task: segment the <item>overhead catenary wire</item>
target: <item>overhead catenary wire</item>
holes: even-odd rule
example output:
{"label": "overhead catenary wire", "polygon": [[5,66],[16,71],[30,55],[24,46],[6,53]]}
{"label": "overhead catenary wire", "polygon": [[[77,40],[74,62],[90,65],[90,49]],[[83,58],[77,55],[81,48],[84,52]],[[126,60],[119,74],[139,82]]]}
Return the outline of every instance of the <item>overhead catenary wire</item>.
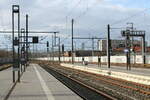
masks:
{"label": "overhead catenary wire", "polygon": [[90,11],[93,6],[96,6],[94,5],[98,3],[96,1],[92,6],[91,4],[90,8],[87,0],[87,5],[85,11],[84,11],[74,18],[76,20],[78,20],[85,15],[86,15],[88,11]]}
{"label": "overhead catenary wire", "polygon": [[[141,14],[150,9],[150,8],[145,8],[145,9],[139,12],[132,15],[128,17],[117,21],[112,23],[111,25],[115,25],[119,23],[123,23],[122,22],[132,18],[136,17],[140,14]],[[96,26],[98,24],[95,24],[88,27],[89,30],[90,28]],[[121,28],[112,28],[115,29],[124,29],[124,27],[119,27]],[[92,28],[91,30],[93,30]]]}
{"label": "overhead catenary wire", "polygon": [[[87,6],[85,11],[84,11],[73,19],[78,20],[83,16],[86,15],[89,10],[94,6],[96,6],[94,5],[98,2],[95,2],[94,4],[89,7],[89,5],[87,1]],[[66,34],[67,32],[67,21],[68,23],[67,19],[68,21],[68,16],[66,16]],[[78,5],[82,2],[80,1],[76,4]],[[77,7],[77,6],[76,5],[76,7]],[[69,12],[69,14],[70,14],[70,13]]]}
{"label": "overhead catenary wire", "polygon": [[1,16],[0,14],[0,21],[1,25],[0,26],[2,29],[2,30],[6,29],[4,27],[3,17],[4,15],[2,10],[1,9],[0,7]]}
{"label": "overhead catenary wire", "polygon": [[[145,9],[132,15],[128,17],[117,21],[112,23],[111,25],[115,25],[119,23],[123,23],[122,22],[135,17],[139,17],[137,16],[139,15],[150,9],[150,8],[145,8]],[[78,17],[78,19],[83,16],[81,15],[83,14],[84,16],[88,10],[84,12],[83,13],[77,17],[74,19],[77,19]],[[95,24],[90,26],[87,28],[93,31],[95,29],[91,29],[91,27],[93,27],[97,25],[98,24]],[[112,28],[115,29],[125,29],[123,28]]]}
{"label": "overhead catenary wire", "polygon": [[72,8],[71,9],[66,16],[67,18],[70,14],[71,16],[71,14],[75,8],[79,6],[82,0],[79,0],[76,5]]}
{"label": "overhead catenary wire", "polygon": [[80,5],[82,0],[79,0],[76,5],[72,8],[71,9],[66,15],[65,18],[64,18],[66,22],[65,21],[66,25],[65,24],[66,27],[66,34],[67,32],[68,20],[69,16],[72,14],[74,9]]}
{"label": "overhead catenary wire", "polygon": [[[73,19],[78,20],[79,23],[80,18],[87,14],[92,8],[94,6],[98,3],[96,2],[92,5],[89,7],[89,5],[87,1],[87,6],[85,11],[84,11]],[[92,25],[88,27],[85,27],[91,31],[91,32],[96,32],[93,27],[93,25]],[[94,26],[96,26],[95,24]],[[91,27],[92,27],[92,28],[91,29]],[[95,31],[93,31],[93,30],[94,30]]]}
{"label": "overhead catenary wire", "polygon": [[132,15],[120,20],[116,21],[112,23],[111,24],[111,25],[115,25],[123,22],[132,18],[138,17],[138,15],[139,15],[150,9],[150,8],[145,8],[145,9]]}

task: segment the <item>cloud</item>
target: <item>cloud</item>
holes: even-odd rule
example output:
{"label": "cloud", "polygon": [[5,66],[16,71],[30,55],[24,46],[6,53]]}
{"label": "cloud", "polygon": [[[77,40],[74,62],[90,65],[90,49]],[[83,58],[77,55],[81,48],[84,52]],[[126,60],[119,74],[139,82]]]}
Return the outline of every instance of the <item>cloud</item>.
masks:
{"label": "cloud", "polygon": [[[75,17],[74,31],[75,35],[80,36],[89,36],[89,34],[91,34],[95,36],[106,37],[107,28],[106,30],[106,28],[107,24],[111,24],[120,20],[125,19],[139,12],[140,14],[137,15],[129,19],[121,21],[121,22],[114,25],[112,26],[115,27],[126,27],[126,23],[129,22],[134,22],[136,27],[139,24],[143,23],[143,27],[137,27],[144,30],[146,30],[148,34],[150,31],[148,28],[144,27],[144,25],[147,25],[150,19],[150,15],[147,11],[143,13],[140,12],[143,11],[143,7],[141,7],[135,6],[133,8],[131,3],[130,6],[125,6],[131,2],[131,0],[81,0],[79,3],[79,0],[26,0],[21,0],[17,2],[16,3],[16,0],[9,1],[11,0],[0,0],[0,29],[11,29],[11,8],[12,4],[20,4],[21,12],[21,27],[25,27],[25,14],[29,14],[29,29],[32,30],[41,30],[50,31],[57,30],[64,34],[64,38],[67,36],[71,33],[71,19]],[[113,38],[117,38],[120,34],[120,30],[116,30],[118,31],[112,31],[112,36]],[[67,15],[67,20],[66,18]]]}

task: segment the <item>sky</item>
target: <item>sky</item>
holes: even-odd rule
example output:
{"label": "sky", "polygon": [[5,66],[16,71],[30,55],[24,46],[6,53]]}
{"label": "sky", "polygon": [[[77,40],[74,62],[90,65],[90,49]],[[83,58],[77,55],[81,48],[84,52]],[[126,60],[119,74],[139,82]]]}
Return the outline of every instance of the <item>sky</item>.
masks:
{"label": "sky", "polygon": [[[149,30],[150,24],[150,7],[149,9],[150,1],[148,0],[0,0],[0,30],[11,30],[11,13],[12,5],[20,5],[21,17],[21,28],[25,28],[25,15],[28,14],[29,16],[29,30],[60,31],[59,35],[61,38],[61,44],[65,43],[67,47],[71,45],[70,39],[71,31],[71,19],[74,19],[74,34],[77,38],[78,36],[83,37],[95,37],[106,38],[107,34],[107,24],[111,24],[111,28],[122,28],[120,29],[112,29],[111,32],[111,38],[116,39],[123,39],[120,33],[121,30],[125,28],[131,26],[126,24],[129,23],[127,22],[134,23],[134,27],[138,30],[145,30],[146,32],[146,39],[149,44],[150,38],[149,39],[150,33],[150,28]],[[76,44],[80,49],[82,42],[85,42],[86,47],[87,46],[91,45],[91,40],[85,40],[83,41],[79,40],[75,40]],[[51,35],[49,34],[39,34],[41,38],[46,37],[45,40],[41,41],[46,43],[46,41],[52,42],[51,41]],[[1,45],[3,43],[8,44],[9,39],[8,37],[10,36],[4,35],[6,36],[1,35],[0,38],[2,38],[0,42]],[[97,42],[96,40],[95,43]]]}

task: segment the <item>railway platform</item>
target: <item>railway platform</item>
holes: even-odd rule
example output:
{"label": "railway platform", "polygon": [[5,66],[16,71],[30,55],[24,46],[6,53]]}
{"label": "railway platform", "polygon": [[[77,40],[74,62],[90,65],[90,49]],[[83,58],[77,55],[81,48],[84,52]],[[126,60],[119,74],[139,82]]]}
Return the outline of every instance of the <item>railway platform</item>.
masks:
{"label": "railway platform", "polygon": [[[19,84],[18,82],[12,91],[7,99],[8,100],[82,100],[82,98],[80,97],[59,81],[38,65],[36,64],[30,64],[29,68],[28,66],[26,72],[24,72],[21,78],[21,80]],[[11,84],[12,86],[12,78],[10,77],[12,73],[11,74],[11,69],[7,69],[9,70],[6,70],[8,74],[6,79],[0,78],[0,81],[7,81],[5,82],[9,84],[7,84],[3,85],[3,89],[5,87],[9,88]],[[1,74],[7,73],[3,72],[0,72],[0,76],[1,78]],[[0,91],[2,90],[2,86],[0,86]],[[4,93],[6,93],[5,91]],[[2,98],[1,100],[3,100]],[[8,92],[8,89],[7,90]]]}
{"label": "railway platform", "polygon": [[7,69],[2,71],[0,71],[0,100],[3,100],[6,96],[13,85],[12,80],[12,69],[10,68]]}
{"label": "railway platform", "polygon": [[[150,76],[150,69],[146,68],[139,68],[131,67],[131,70],[127,70],[125,66],[110,66],[110,70],[113,71],[115,71],[120,72],[133,74],[137,75],[146,76]],[[100,69],[105,70],[109,70],[109,68],[107,68],[107,65],[103,65],[99,66],[96,64],[89,64],[85,66],[88,66],[86,67]],[[82,65],[84,64],[78,63],[75,64],[78,65]]]}
{"label": "railway platform", "polygon": [[84,64],[78,63],[71,64],[67,63],[62,63],[61,65],[65,67],[75,68],[76,69],[85,71],[97,74],[100,74],[109,76],[122,79],[135,82],[138,83],[149,85],[150,85],[150,69],[138,68],[133,68],[130,70],[126,70],[126,67],[116,66],[111,66],[111,68],[107,68],[107,66],[106,65],[102,65],[100,68],[98,65],[94,64],[82,65]]}

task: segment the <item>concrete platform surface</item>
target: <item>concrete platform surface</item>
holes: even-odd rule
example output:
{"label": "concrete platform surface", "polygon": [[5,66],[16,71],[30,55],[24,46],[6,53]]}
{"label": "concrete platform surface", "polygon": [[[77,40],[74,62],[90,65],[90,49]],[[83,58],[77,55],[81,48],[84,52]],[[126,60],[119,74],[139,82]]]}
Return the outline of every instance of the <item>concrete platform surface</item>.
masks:
{"label": "concrete platform surface", "polygon": [[12,80],[12,69],[11,68],[1,71],[0,72],[0,100],[3,100],[6,95],[9,91],[13,85]]}
{"label": "concrete platform surface", "polygon": [[[126,67],[118,66],[109,66],[111,67],[111,71],[116,71],[120,72],[129,73],[137,75],[150,76],[150,69],[146,68],[132,68],[131,66],[131,70],[127,70]],[[100,67],[96,64],[89,64],[87,65],[86,66],[86,67],[100,69],[104,70],[108,70],[107,65],[101,65],[101,67]],[[75,65],[84,65],[80,63],[79,63],[75,63]]]}
{"label": "concrete platform surface", "polygon": [[129,71],[128,69],[127,71],[125,67],[114,66],[111,66],[111,68],[107,68],[107,66],[104,66],[104,65],[100,67],[97,67],[99,66],[95,64],[83,65],[80,63],[71,64],[65,63],[61,63],[62,66],[67,67],[68,67],[81,70],[89,72],[98,74],[105,75],[117,78],[120,78],[126,80],[135,82],[143,84],[150,85],[150,69],[135,68],[131,68],[133,69]]}
{"label": "concrete platform surface", "polygon": [[31,64],[27,69],[26,71],[21,78],[21,82],[16,84],[16,86],[9,97],[9,99],[7,100],[83,100],[78,95],[73,92],[68,88],[51,75],[38,65],[36,64]]}

